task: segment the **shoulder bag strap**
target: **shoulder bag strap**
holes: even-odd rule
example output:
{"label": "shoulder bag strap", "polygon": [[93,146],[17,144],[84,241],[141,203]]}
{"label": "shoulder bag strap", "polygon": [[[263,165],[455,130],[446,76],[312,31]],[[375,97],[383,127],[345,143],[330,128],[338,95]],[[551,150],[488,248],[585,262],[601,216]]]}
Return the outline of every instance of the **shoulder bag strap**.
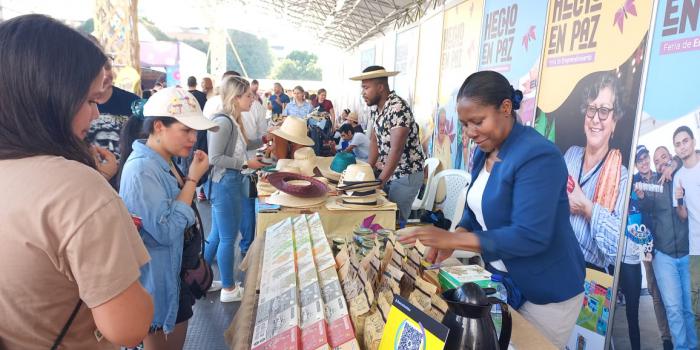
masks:
{"label": "shoulder bag strap", "polygon": [[78,313],[82,305],[82,301],[83,300],[79,299],[72,312],[69,318],[63,327],[61,331],[52,345],[51,350],[57,350],[60,345],[63,339],[67,333],[74,320]]}
{"label": "shoulder bag strap", "polygon": [[[232,137],[234,130],[235,126],[229,116],[228,116],[224,114],[216,114],[212,119],[212,121],[217,119],[223,117],[228,120],[231,125],[231,137]],[[213,185],[211,181],[213,176],[213,172],[210,170],[214,167],[210,165],[210,169],[208,177],[208,182],[209,182],[207,194],[207,198],[210,199],[211,197],[211,192]]]}

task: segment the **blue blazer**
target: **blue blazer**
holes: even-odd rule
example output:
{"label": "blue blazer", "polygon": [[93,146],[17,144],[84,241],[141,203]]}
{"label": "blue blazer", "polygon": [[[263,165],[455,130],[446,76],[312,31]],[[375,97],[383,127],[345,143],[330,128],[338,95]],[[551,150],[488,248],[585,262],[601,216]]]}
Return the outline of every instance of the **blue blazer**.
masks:
{"label": "blue blazer", "polygon": [[[497,161],[492,168],[482,199],[484,221],[488,230],[484,231],[466,204],[459,226],[476,234],[480,240],[482,256],[487,263],[501,259],[508,270],[508,274],[526,299],[534,304],[544,304],[565,301],[583,292],[585,272],[585,261],[569,220],[570,211],[566,187],[568,174],[566,165],[560,152],[553,143],[544,138],[532,128],[515,123],[511,132],[500,148]],[[472,179],[476,178],[484,166],[487,155],[478,148],[474,156]]]}

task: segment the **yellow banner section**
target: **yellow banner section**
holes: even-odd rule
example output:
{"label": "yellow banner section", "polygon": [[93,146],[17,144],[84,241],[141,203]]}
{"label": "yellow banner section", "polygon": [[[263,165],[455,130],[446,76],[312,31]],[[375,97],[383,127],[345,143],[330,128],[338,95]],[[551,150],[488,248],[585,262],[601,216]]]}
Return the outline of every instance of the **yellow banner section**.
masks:
{"label": "yellow banner section", "polygon": [[538,105],[543,112],[548,113],[560,107],[578,82],[585,76],[593,72],[611,70],[615,69],[627,60],[639,46],[650,28],[653,0],[551,0],[549,3],[547,25],[545,32],[544,51]]}

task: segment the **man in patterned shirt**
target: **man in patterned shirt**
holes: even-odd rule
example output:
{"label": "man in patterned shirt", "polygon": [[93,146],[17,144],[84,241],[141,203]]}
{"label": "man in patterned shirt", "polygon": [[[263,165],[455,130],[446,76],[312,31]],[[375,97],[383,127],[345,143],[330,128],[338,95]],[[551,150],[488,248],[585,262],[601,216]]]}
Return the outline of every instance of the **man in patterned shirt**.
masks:
{"label": "man in patterned shirt", "polygon": [[388,199],[397,204],[399,211],[399,223],[404,224],[409,217],[412,203],[423,183],[423,169],[424,155],[418,136],[418,127],[408,103],[389,88],[388,77],[396,75],[400,72],[387,72],[383,66],[370,66],[365,69],[361,75],[351,78],[351,80],[361,81],[363,98],[369,107],[375,106],[373,121],[374,126],[370,140],[370,145],[368,162],[381,172],[378,177],[382,182],[388,195]]}

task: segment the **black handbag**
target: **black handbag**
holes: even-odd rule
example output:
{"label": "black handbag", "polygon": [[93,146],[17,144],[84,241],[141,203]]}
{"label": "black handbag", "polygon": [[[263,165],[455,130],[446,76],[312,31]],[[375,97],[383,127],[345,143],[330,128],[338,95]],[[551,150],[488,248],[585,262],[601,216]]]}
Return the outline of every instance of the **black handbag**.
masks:
{"label": "black handbag", "polygon": [[242,192],[244,197],[251,199],[258,198],[257,188],[257,184],[258,180],[257,170],[250,173],[242,174]]}
{"label": "black handbag", "polygon": [[182,282],[189,290],[194,297],[198,299],[206,295],[213,282],[213,270],[203,257],[203,253],[205,248],[205,241],[202,232],[202,220],[194,202],[192,207],[196,215],[196,223],[187,229],[185,233],[185,240],[183,249],[181,273],[180,274]]}

